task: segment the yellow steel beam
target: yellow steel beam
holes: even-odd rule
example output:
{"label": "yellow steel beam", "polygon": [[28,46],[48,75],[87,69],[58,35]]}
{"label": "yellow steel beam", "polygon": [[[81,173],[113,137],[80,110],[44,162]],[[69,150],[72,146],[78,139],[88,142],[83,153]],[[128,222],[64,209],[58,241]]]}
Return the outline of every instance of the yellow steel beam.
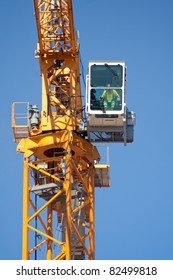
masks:
{"label": "yellow steel beam", "polygon": [[[49,236],[52,236],[52,227],[53,219],[52,210],[52,206],[50,203],[47,208],[47,232]],[[52,260],[52,241],[49,237],[47,244],[47,258],[48,260]]]}
{"label": "yellow steel beam", "polygon": [[25,260],[29,259],[28,248],[28,227],[27,229],[28,223],[28,218],[29,212],[28,214],[29,208],[29,187],[28,189],[29,181],[29,173],[28,164],[28,160],[27,157],[24,161],[24,170],[23,187],[23,229],[22,246],[22,259]]}
{"label": "yellow steel beam", "polygon": [[66,163],[66,180],[64,184],[65,189],[66,193],[66,248],[66,260],[70,260],[71,258],[71,240],[72,242],[71,233],[71,210],[72,212],[71,203],[71,160],[70,149],[67,150]]}
{"label": "yellow steel beam", "polygon": [[90,244],[90,254],[89,259],[93,260],[95,257],[95,240],[94,236],[95,228],[95,213],[94,208],[95,210],[94,192],[94,173],[92,168],[90,168],[89,173],[89,192],[89,198],[90,202],[89,211],[90,229],[89,228]]}
{"label": "yellow steel beam", "polygon": [[52,241],[60,245],[64,245],[64,243],[59,241],[60,240],[58,240],[54,238],[50,235],[47,234],[42,231],[41,231],[36,228],[35,228],[32,226],[28,224],[27,226],[30,230],[31,229],[36,232],[40,234],[41,235],[42,235],[47,238],[47,239]]}
{"label": "yellow steel beam", "polygon": [[41,207],[28,219],[28,223],[33,219],[41,212],[46,208],[48,208],[48,207],[57,197],[62,196],[60,195],[64,193],[64,190],[61,190],[55,194],[52,198]]}
{"label": "yellow steel beam", "polygon": [[82,237],[79,233],[74,223],[72,221],[72,226],[78,238],[78,243],[81,243],[87,255],[89,256],[89,252],[86,246],[85,245],[84,241],[83,243],[83,238]]}

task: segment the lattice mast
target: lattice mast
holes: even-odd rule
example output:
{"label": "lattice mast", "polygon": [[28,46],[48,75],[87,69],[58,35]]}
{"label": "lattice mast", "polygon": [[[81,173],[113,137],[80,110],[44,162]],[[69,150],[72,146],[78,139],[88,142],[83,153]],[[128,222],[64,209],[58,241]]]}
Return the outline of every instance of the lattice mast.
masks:
{"label": "lattice mast", "polygon": [[83,121],[81,89],[80,88],[79,55],[79,47],[77,43],[73,17],[72,0],[61,0],[57,1],[47,0],[34,0],[34,4],[38,34],[38,45],[36,56],[39,60],[42,79],[42,105],[41,116],[36,105],[29,108],[30,116],[30,124],[27,137],[17,137],[18,133],[17,128],[14,124],[16,135],[16,141],[20,141],[17,147],[17,151],[24,153],[23,207],[23,243],[22,247],[23,259],[32,259],[34,258],[62,260],[77,259],[94,259],[95,250],[94,247],[94,177],[95,171],[94,164],[95,160],[99,160],[100,156],[95,146],[85,139],[85,131],[80,128]]}

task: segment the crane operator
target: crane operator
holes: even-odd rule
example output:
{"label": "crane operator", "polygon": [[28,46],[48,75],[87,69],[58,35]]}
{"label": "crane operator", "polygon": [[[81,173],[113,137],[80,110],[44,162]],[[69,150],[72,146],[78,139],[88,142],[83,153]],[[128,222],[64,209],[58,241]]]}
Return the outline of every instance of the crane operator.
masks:
{"label": "crane operator", "polygon": [[[111,110],[115,110],[115,106],[118,100],[119,101],[120,101],[120,97],[118,93],[115,89],[110,89],[105,89],[102,94],[100,98],[103,99],[103,104],[104,110],[110,109]],[[107,84],[107,87],[109,88],[110,86],[110,84]]]}

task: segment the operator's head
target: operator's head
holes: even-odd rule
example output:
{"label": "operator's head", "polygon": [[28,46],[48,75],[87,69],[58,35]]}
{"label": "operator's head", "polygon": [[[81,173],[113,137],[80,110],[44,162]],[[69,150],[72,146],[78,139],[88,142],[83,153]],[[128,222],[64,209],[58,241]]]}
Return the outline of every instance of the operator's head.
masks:
{"label": "operator's head", "polygon": [[107,87],[110,87],[110,83],[109,84],[108,82]]}

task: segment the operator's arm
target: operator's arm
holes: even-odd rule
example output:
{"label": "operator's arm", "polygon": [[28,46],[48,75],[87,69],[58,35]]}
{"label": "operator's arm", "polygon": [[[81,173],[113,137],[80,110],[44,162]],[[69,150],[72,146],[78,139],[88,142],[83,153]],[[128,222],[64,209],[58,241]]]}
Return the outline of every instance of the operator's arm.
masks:
{"label": "operator's arm", "polygon": [[106,94],[106,90],[105,89],[100,97],[101,99],[105,98]]}
{"label": "operator's arm", "polygon": [[120,97],[117,91],[115,90],[113,90],[113,94],[115,98],[120,98]]}

